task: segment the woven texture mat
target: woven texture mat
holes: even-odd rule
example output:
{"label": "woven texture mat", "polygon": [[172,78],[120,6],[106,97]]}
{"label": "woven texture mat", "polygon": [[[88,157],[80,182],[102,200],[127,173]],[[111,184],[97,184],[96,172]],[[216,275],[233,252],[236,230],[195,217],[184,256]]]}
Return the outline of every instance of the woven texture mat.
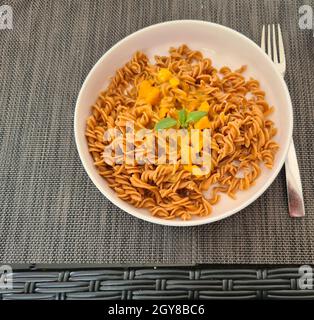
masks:
{"label": "woven texture mat", "polygon": [[265,299],[287,299],[292,300],[301,299],[314,300],[314,290],[300,288],[299,281],[300,275],[298,267],[280,268],[268,267],[258,268],[246,265],[245,268],[237,268],[228,266],[224,268],[214,268],[194,266],[187,266],[178,268],[160,267],[142,267],[86,269],[72,270],[63,265],[62,269],[43,270],[39,268],[35,271],[23,270],[14,270],[12,276],[14,280],[12,289],[0,291],[0,300],[76,300],[80,299],[115,300],[155,300],[190,299],[210,300],[223,299],[227,300],[234,299],[240,300]]}
{"label": "woven texture mat", "polygon": [[[215,263],[314,263],[314,197],[313,193],[314,157],[313,123],[314,117],[314,39],[312,30],[300,30],[298,26],[298,9],[305,1],[162,1],[26,1],[4,1],[13,7],[13,30],[0,30],[0,255],[0,261],[10,263],[40,262],[45,263],[151,263],[172,264]],[[302,219],[291,219],[288,215],[284,175],[283,171],[264,195],[240,213],[220,222],[193,228],[165,227],[141,221],[116,208],[97,190],[83,169],[75,145],[73,130],[73,119],[75,102],[80,88],[89,71],[99,58],[116,42],[140,28],[163,21],[177,19],[198,19],[221,23],[239,31],[258,43],[263,23],[280,23],[284,32],[287,62],[286,79],[294,105],[295,127],[294,136],[300,167],[304,190],[306,217]],[[306,1],[314,7],[314,1]]]}

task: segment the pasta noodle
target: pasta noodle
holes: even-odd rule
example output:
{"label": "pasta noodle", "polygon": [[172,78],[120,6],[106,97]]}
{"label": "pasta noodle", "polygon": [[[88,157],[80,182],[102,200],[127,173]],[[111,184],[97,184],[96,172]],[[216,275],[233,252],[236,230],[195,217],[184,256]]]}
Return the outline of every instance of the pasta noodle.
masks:
{"label": "pasta noodle", "polygon": [[[87,120],[86,135],[89,151],[100,174],[121,199],[139,208],[147,208],[154,215],[164,219],[173,219],[178,217],[184,220],[190,219],[194,216],[205,216],[211,214],[212,206],[219,202],[221,193],[225,193],[235,199],[237,190],[247,190],[261,174],[262,164],[271,169],[279,146],[272,140],[276,133],[275,125],[268,117],[273,109],[268,104],[257,80],[244,78],[245,66],[233,71],[226,66],[218,70],[214,68],[210,59],[205,57],[198,51],[191,50],[188,46],[183,45],[177,48],[170,48],[168,56],[155,56],[155,63],[151,64],[144,53],[136,52],[132,58],[125,66],[118,70],[106,89],[100,94],[92,108],[92,114]],[[126,138],[128,120],[133,122],[135,131],[142,129],[152,129],[157,136],[156,124],[166,118],[178,119],[178,111],[183,108],[189,112],[200,110],[206,112],[206,116],[196,122],[189,124],[189,128],[211,129],[211,157],[210,172],[203,175],[194,175],[191,169],[193,165],[184,165],[179,155],[177,164],[139,163],[129,164],[122,161],[117,163],[118,157],[112,156],[112,162],[105,161],[103,153],[110,142],[104,140],[104,133],[110,129],[116,129],[123,134],[119,141],[123,147],[130,143]],[[134,141],[135,146],[142,146],[145,137]],[[203,193],[210,189],[210,197],[206,198]],[[200,146],[200,154],[204,152]]]}

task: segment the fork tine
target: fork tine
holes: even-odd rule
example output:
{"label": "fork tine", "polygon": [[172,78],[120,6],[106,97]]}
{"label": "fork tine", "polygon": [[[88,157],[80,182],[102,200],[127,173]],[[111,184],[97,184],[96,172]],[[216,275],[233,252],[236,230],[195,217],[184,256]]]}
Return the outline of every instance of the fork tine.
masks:
{"label": "fork tine", "polygon": [[268,25],[267,30],[267,53],[270,58],[271,60],[272,58],[271,42],[271,32],[270,25]]}
{"label": "fork tine", "polygon": [[265,35],[265,25],[263,25],[262,32],[261,43],[261,47],[264,52],[266,52],[266,48]]}
{"label": "fork tine", "polygon": [[273,35],[272,34],[273,40],[273,59],[274,63],[278,63],[277,47],[276,34],[275,26],[273,23],[272,27]]}
{"label": "fork tine", "polygon": [[286,65],[285,56],[284,46],[282,36],[280,24],[278,24],[278,38],[279,54],[279,62],[285,66]]}

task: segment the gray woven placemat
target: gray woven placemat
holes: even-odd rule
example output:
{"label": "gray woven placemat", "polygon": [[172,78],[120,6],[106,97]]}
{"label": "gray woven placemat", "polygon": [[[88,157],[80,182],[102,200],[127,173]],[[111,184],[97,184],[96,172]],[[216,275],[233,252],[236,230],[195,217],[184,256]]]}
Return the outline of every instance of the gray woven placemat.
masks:
{"label": "gray woven placemat", "polygon": [[[219,263],[314,263],[314,197],[313,193],[314,163],[313,121],[314,117],[314,39],[312,30],[300,30],[298,26],[298,9],[301,4],[308,3],[314,7],[314,1],[201,1],[197,0],[175,1],[13,1],[4,1],[13,7],[13,30],[0,30],[0,261],[11,263],[33,262],[56,263],[164,263],[168,264]],[[284,173],[281,173],[266,193],[253,204],[238,214],[221,222],[192,228],[176,228],[153,225],[134,218],[118,209],[104,198],[92,183],[83,169],[76,150],[73,132],[73,119],[75,102],[82,82],[95,62],[115,43],[129,34],[143,27],[163,21],[176,19],[201,19],[220,23],[235,29],[258,42],[262,23],[281,22],[286,47],[287,65],[286,78],[294,104],[295,128],[294,137],[298,155],[303,183],[307,216],[303,219],[292,219],[288,217]]]}
{"label": "gray woven placemat", "polygon": [[205,266],[163,267],[121,267],[115,268],[106,265],[98,268],[91,267],[75,269],[65,265],[57,269],[50,265],[43,268],[39,267],[32,271],[27,268],[15,269],[11,275],[13,280],[13,289],[0,290],[0,300],[110,300],[180,300],[228,300],[232,299],[243,300],[283,300],[314,300],[314,290],[300,288],[300,272],[297,266],[283,267],[266,266],[261,267],[246,265],[245,268],[233,265]]}

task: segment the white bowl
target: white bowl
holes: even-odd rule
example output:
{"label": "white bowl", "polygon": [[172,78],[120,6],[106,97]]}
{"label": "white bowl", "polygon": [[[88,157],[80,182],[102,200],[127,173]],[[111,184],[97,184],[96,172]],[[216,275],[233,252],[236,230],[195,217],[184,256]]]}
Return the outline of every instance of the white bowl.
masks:
{"label": "white bowl", "polygon": [[[217,24],[201,21],[185,20],[161,23],[145,28],[132,34],[119,42],[103,55],[92,69],[84,82],[79,94],[76,105],[74,122],[75,138],[79,154],[84,167],[89,176],[98,189],[113,203],[120,208],[138,218],[154,223],[172,226],[194,226],[213,222],[230,216],[246,207],[259,197],[270,185],[278,174],[284,162],[292,134],[293,121],[291,100],[286,84],[270,59],[255,43],[243,35],[229,28]],[[146,209],[138,209],[118,198],[115,192],[108,186],[106,181],[98,174],[88,150],[87,142],[85,137],[86,121],[91,112],[91,106],[95,101],[100,91],[106,87],[110,78],[118,68],[124,65],[131,57],[135,51],[140,50],[146,53],[151,58],[156,54],[167,54],[170,46],[178,46],[184,43],[193,49],[199,50],[206,56],[211,58],[215,67],[226,65],[234,69],[244,65],[249,65],[245,76],[251,76],[260,81],[262,89],[266,91],[266,98],[271,105],[275,106],[275,111],[270,118],[275,122],[278,132],[275,138],[280,147],[275,159],[273,170],[264,169],[254,185],[248,190],[238,192],[236,201],[223,196],[218,204],[214,205],[212,214],[205,217],[196,217],[189,221],[173,220],[164,220],[154,216]]]}

